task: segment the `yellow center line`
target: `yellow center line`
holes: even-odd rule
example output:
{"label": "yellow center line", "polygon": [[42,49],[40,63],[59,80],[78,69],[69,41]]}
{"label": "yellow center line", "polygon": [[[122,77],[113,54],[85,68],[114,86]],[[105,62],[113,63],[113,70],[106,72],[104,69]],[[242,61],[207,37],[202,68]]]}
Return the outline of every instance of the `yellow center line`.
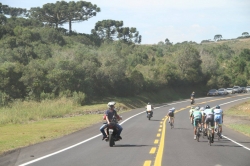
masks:
{"label": "yellow center line", "polygon": [[167,117],[164,121],[163,129],[162,131],[162,135],[160,141],[159,147],[157,153],[154,164],[156,166],[161,166],[162,159],[164,147],[165,133],[166,123]]}
{"label": "yellow center line", "polygon": [[147,160],[145,161],[143,166],[151,166],[151,160]]}
{"label": "yellow center line", "polygon": [[154,154],[156,150],[156,147],[152,147],[149,153],[152,154]]}
{"label": "yellow center line", "polygon": [[158,132],[157,137],[160,137],[161,134],[159,133]]}
{"label": "yellow center line", "polygon": [[154,142],[154,144],[158,144],[159,142],[159,140],[157,138]]}

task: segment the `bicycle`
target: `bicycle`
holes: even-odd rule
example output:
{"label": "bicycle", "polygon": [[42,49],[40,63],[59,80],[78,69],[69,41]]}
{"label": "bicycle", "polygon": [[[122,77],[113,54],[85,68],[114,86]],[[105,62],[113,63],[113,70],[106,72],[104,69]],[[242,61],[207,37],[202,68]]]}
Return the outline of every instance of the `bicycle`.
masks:
{"label": "bicycle", "polygon": [[212,131],[210,121],[209,124],[208,123],[206,127],[207,133],[208,143],[211,147],[212,139]]}
{"label": "bicycle", "polygon": [[219,142],[221,137],[220,126],[219,128],[218,122],[216,122],[215,131],[217,135],[218,139]]}
{"label": "bicycle", "polygon": [[197,142],[199,142],[200,132],[200,126],[199,128],[200,122],[197,126],[196,124],[196,138]]}
{"label": "bicycle", "polygon": [[174,128],[173,119],[173,117],[169,117],[170,119],[170,123],[171,129]]}

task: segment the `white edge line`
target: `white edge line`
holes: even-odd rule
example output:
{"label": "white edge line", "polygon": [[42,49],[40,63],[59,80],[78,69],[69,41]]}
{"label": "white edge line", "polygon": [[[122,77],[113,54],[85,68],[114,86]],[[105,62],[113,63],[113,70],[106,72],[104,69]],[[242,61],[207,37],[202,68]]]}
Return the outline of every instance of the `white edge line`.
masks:
{"label": "white edge line", "polygon": [[[18,166],[25,166],[41,160],[57,154],[70,149],[87,142],[97,137],[101,136],[101,134],[97,134],[99,135],[96,135],[90,138],[78,143],[63,149],[50,154],[44,156],[30,161],[22,164]],[[146,112],[144,111],[141,112],[130,117],[125,120],[121,123],[119,124],[121,125],[127,121],[131,119],[136,116],[140,115],[141,114]],[[250,149],[236,142],[229,138],[224,136],[224,137],[233,142],[243,147],[248,150],[250,150]],[[222,105],[228,104],[230,103],[241,100],[245,99],[250,98],[250,97],[245,98],[241,99],[240,99],[229,102],[223,104],[219,104]],[[183,101],[174,103],[168,104],[167,105],[172,105],[182,103],[189,101],[188,99],[187,101]],[[166,105],[162,105],[164,106],[156,107],[155,109],[161,108],[166,106]],[[203,98],[195,99],[198,100],[208,98],[209,98],[211,97],[207,97]]]}
{"label": "white edge line", "polygon": [[[250,148],[247,147],[229,138],[223,135],[222,134],[223,137],[238,145],[250,151]],[[231,101],[226,103],[221,104],[219,105],[224,105],[238,101],[250,98],[250,97],[246,97],[246,98],[239,99]]]}
{"label": "white edge line", "polygon": [[250,151],[250,148],[247,147],[229,138],[223,135],[222,134],[223,137],[238,145]]}

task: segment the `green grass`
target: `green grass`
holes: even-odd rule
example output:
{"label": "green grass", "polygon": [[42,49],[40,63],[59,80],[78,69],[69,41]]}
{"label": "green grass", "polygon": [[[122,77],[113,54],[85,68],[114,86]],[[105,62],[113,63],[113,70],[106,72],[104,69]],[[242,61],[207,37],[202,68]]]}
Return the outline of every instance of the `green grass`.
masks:
{"label": "green grass", "polygon": [[1,135],[0,140],[0,154],[6,151],[33,144],[40,142],[57,138],[66,135],[84,128],[96,123],[102,121],[102,114],[95,114],[93,115],[86,115],[73,117],[63,118],[50,119],[34,122],[33,122],[26,124],[9,124],[4,126],[0,126]]}
{"label": "green grass", "polygon": [[245,102],[232,107],[228,110],[224,112],[225,116],[232,117],[234,119],[238,119],[238,121],[227,122],[226,126],[230,128],[246,135],[250,137],[250,121],[246,120],[249,119],[250,119],[250,101],[247,101]]}
{"label": "green grass", "polygon": [[250,125],[246,124],[229,124],[228,127],[232,129],[242,133],[250,137]]}

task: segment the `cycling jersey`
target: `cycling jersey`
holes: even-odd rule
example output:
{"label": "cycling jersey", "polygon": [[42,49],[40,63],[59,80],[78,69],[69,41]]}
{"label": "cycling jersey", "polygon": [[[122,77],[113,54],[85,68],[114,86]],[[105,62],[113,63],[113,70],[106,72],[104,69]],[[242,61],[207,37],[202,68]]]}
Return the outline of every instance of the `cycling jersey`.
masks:
{"label": "cycling jersey", "polygon": [[168,115],[171,117],[174,117],[174,114],[175,110],[173,109],[169,109]]}
{"label": "cycling jersey", "polygon": [[210,121],[211,127],[214,127],[214,113],[212,109],[205,109],[204,112],[204,116],[206,116],[205,122],[207,125]]}
{"label": "cycling jersey", "polygon": [[218,124],[222,124],[222,116],[223,112],[222,109],[214,109],[214,121],[220,123]]}
{"label": "cycling jersey", "polygon": [[193,125],[196,126],[197,126],[198,123],[201,123],[201,119],[202,115],[200,111],[198,110],[194,110],[192,114],[192,115],[194,118]]}

